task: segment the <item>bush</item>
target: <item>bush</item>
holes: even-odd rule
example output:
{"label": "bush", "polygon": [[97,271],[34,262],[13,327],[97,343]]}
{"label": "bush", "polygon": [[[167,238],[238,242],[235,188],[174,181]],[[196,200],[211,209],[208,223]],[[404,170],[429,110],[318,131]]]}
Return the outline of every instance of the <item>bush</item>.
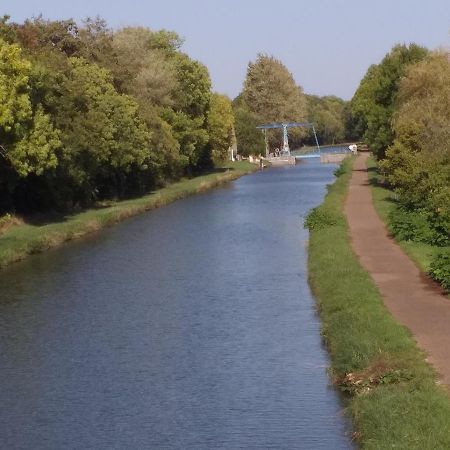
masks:
{"label": "bush", "polygon": [[333,210],[323,205],[312,209],[308,214],[306,218],[304,223],[304,227],[311,231],[325,228],[331,226],[344,225],[344,221],[341,215],[338,214]]}
{"label": "bush", "polygon": [[442,246],[448,245],[448,236],[440,229],[433,226],[431,218],[429,214],[423,211],[414,211],[401,207],[397,207],[389,215],[389,225],[392,232],[397,239],[405,241],[421,242],[433,245]]}
{"label": "bush", "polygon": [[429,274],[432,278],[441,284],[444,289],[448,292],[450,292],[450,248],[447,248],[436,256],[432,261],[430,265]]}

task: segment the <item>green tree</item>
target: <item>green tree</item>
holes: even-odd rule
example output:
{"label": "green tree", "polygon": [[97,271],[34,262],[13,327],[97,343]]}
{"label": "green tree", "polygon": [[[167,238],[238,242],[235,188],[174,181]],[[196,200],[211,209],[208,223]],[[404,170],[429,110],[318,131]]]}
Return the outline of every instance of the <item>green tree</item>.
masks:
{"label": "green tree", "polygon": [[399,84],[408,66],[424,59],[428,50],[415,44],[407,45],[396,45],[383,59],[380,64],[371,66],[364,77],[351,102],[352,113],[355,121],[355,129],[369,145],[378,158],[383,159],[387,148],[393,142],[393,135],[391,124],[396,102]]}
{"label": "green tree", "polygon": [[33,113],[30,97],[29,76],[31,66],[29,62],[22,58],[20,48],[16,45],[6,43],[0,39],[0,142],[3,157],[7,159],[17,173],[23,177],[31,173],[42,174],[44,170],[56,167],[57,163],[55,152],[60,145],[59,136],[59,131],[54,128],[49,118],[40,107]]}
{"label": "green tree", "polygon": [[231,102],[227,96],[216,93],[211,96],[210,107],[208,114],[208,131],[214,160],[221,161],[226,160],[228,156],[230,147],[232,146],[234,123],[234,117]]}
{"label": "green tree", "polygon": [[59,130],[55,129],[50,120],[49,116],[43,113],[42,108],[39,107],[34,115],[31,129],[27,131],[24,137],[13,147],[12,151],[8,153],[8,158],[15,169],[20,176],[24,177],[32,173],[38,175],[42,175],[45,170],[53,169],[57,167],[58,161],[56,155],[56,151],[61,147],[60,134]]}
{"label": "green tree", "polygon": [[382,166],[386,170],[388,180],[397,190],[403,203],[412,208],[424,209],[432,215],[433,220],[450,234],[450,66],[449,53],[435,53],[429,55],[425,60],[409,67],[400,83],[398,98],[399,109],[394,115],[393,127],[396,138],[389,148]]}
{"label": "green tree", "polygon": [[209,108],[211,96],[211,82],[207,68],[197,61],[191,59],[183,53],[176,53],[171,61],[174,67],[177,83],[177,87],[174,93],[174,105],[169,108],[164,108],[162,116],[171,126],[175,137],[180,145],[180,153],[185,159],[187,172],[197,172],[212,167],[212,156],[207,127],[207,115]]}
{"label": "green tree", "polygon": [[250,112],[244,102],[241,94],[232,103],[235,119],[235,130],[237,142],[238,153],[243,156],[265,154],[265,144],[264,137],[261,131],[256,128],[261,123],[258,117],[254,113]]}
{"label": "green tree", "polygon": [[70,58],[70,68],[62,87],[62,94],[56,106],[55,120],[58,127],[62,132],[63,153],[62,158],[67,177],[77,186],[82,187],[83,201],[88,201],[97,192],[101,197],[113,192],[117,195],[123,195],[125,175],[135,169],[139,170],[146,164],[151,164],[149,144],[150,134],[138,115],[138,105],[130,96],[117,94],[112,83],[112,78],[107,70],[79,58]]}
{"label": "green tree", "polygon": [[169,43],[162,45],[163,38],[157,33],[143,27],[128,27],[120,30],[114,34],[113,43],[116,52],[118,64],[112,71],[120,90],[134,96],[140,104],[150,103],[154,106],[172,106],[174,102],[174,94],[178,86],[173,61],[173,49],[169,50],[171,43],[168,36]]}
{"label": "green tree", "polygon": [[[345,112],[346,102],[338,97],[332,96],[319,97],[314,95],[306,95],[308,103],[308,121],[314,123],[316,131],[320,144],[331,144],[343,142],[346,134],[346,117]],[[315,145],[314,136],[309,136],[308,143]]]}
{"label": "green tree", "polygon": [[249,110],[255,114],[262,122],[279,121],[299,121],[304,119],[306,114],[306,100],[301,88],[297,86],[292,75],[280,61],[270,56],[259,54],[257,60],[253,63],[249,63],[243,91],[243,99]]}

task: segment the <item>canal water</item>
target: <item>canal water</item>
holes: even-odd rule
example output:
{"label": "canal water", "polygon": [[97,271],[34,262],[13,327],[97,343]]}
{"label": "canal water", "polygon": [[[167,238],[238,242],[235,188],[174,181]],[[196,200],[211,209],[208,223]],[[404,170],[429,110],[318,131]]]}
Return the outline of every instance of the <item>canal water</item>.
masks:
{"label": "canal water", "polygon": [[330,386],[326,371],[329,362],[320,338],[320,324],[307,280],[307,234],[302,225],[306,212],[320,203],[333,176],[334,166],[312,161],[295,166],[276,168],[246,176],[223,188],[177,202],[125,222],[89,238],[31,258],[0,273],[0,449],[298,449],[350,449],[349,428],[337,394]]}

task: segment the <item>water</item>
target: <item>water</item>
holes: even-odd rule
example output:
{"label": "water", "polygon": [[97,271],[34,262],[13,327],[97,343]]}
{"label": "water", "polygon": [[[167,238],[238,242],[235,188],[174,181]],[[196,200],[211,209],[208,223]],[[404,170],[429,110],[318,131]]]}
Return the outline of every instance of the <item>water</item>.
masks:
{"label": "water", "polygon": [[332,181],[334,166],[310,162],[291,167],[274,169],[244,177],[226,187],[176,203],[125,222],[92,237],[31,258],[0,273],[0,449],[351,449],[341,404],[326,375],[328,360],[320,340],[320,325],[307,282],[306,261],[307,234],[301,223],[307,211],[322,201],[326,184]]}

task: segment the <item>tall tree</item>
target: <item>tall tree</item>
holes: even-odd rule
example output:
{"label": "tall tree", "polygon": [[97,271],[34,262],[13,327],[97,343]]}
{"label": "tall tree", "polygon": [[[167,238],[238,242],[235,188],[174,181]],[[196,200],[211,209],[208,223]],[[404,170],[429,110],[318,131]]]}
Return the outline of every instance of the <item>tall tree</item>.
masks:
{"label": "tall tree", "polygon": [[443,52],[432,54],[420,63],[409,67],[400,83],[398,97],[399,109],[394,115],[393,129],[396,137],[393,144],[389,147],[382,165],[386,171],[389,182],[397,189],[401,199],[408,207],[425,209],[450,235],[450,55]]}
{"label": "tall tree", "polygon": [[306,100],[301,88],[297,86],[292,75],[284,65],[278,60],[271,56],[259,54],[255,63],[249,63],[243,91],[243,99],[249,110],[258,116],[261,121],[298,121],[304,119],[306,114]]}
{"label": "tall tree", "polygon": [[0,39],[0,148],[2,156],[7,159],[20,176],[25,176],[31,173],[41,174],[44,170],[55,167],[57,163],[55,152],[60,145],[59,132],[54,129],[49,117],[44,114],[42,107],[33,112],[30,98],[29,75],[31,66],[29,62],[22,58],[20,48],[14,44],[8,44]]}
{"label": "tall tree", "polygon": [[383,59],[380,64],[371,66],[363,79],[352,100],[352,113],[356,122],[355,126],[357,131],[368,144],[377,157],[383,159],[387,147],[393,142],[393,134],[391,126],[392,118],[395,107],[400,80],[404,75],[408,66],[424,59],[428,50],[415,44],[407,45],[396,45]]}
{"label": "tall tree", "polygon": [[233,142],[234,118],[231,102],[227,96],[215,93],[211,97],[210,108],[208,114],[208,130],[212,149],[212,153],[214,160],[221,161],[226,160]]}

